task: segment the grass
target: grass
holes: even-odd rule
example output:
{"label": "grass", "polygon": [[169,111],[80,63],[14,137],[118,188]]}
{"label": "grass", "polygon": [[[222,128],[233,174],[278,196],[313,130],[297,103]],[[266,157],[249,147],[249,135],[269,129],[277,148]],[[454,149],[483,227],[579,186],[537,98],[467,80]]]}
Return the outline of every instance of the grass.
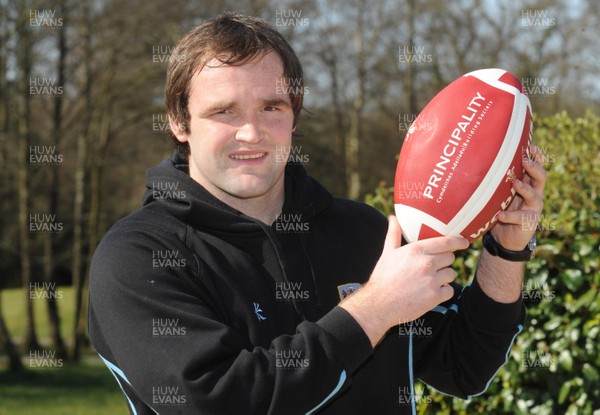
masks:
{"label": "grass", "polygon": [[115,380],[105,366],[100,361],[81,363],[77,365],[66,363],[61,368],[53,369],[30,369],[18,375],[10,374],[5,371],[0,373],[0,415],[7,415],[114,415],[129,415],[124,398]]}
{"label": "grass", "polygon": [[[50,345],[50,334],[47,310],[46,300],[42,299],[36,299],[30,300],[24,288],[19,289],[8,289],[2,291],[2,304],[3,314],[9,331],[15,342],[19,344],[22,340],[25,332],[25,313],[26,301],[32,301],[34,309],[34,318],[36,327],[36,331],[40,341],[44,345]],[[61,332],[64,340],[69,340],[72,336],[74,325],[74,321],[75,295],[73,287],[59,286],[55,288],[58,295],[63,298],[57,298],[57,304],[61,321]],[[43,296],[43,292],[38,290],[34,295]]]}
{"label": "grass", "polygon": [[[75,364],[66,361],[54,368],[30,368],[28,351],[22,351],[23,363],[28,369],[19,374],[10,374],[6,369],[6,360],[0,353],[0,415],[129,415],[124,398],[116,381],[93,350],[86,350],[81,363]],[[36,329],[40,343],[46,348],[51,348],[50,333],[45,299],[28,299],[24,289],[2,290],[2,310],[9,331],[15,343],[20,347],[25,333],[25,311],[26,301],[33,301]],[[74,326],[74,292],[72,287],[56,287],[61,296],[57,301],[62,324],[61,331],[64,339],[69,346]]]}

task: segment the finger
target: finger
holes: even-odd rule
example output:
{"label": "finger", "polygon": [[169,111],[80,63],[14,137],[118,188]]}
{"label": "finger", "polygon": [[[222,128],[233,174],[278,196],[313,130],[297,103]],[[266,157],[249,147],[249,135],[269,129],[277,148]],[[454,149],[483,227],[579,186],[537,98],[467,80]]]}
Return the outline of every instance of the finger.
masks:
{"label": "finger", "polygon": [[505,211],[502,215],[498,215],[498,220],[503,223],[508,224],[521,225],[524,230],[534,230],[537,225],[541,219],[541,214],[535,211],[518,210],[509,212]]}
{"label": "finger", "polygon": [[462,237],[446,236],[448,237],[438,237],[427,239],[420,241],[414,243],[419,244],[421,249],[426,253],[431,254],[437,254],[445,252],[450,252],[458,250],[466,249],[469,245],[468,240]]}
{"label": "finger", "polygon": [[545,164],[546,160],[546,158],[542,150],[539,146],[535,145],[533,145],[532,147],[531,145],[531,150],[532,160],[533,160],[543,165]]}
{"label": "finger", "polygon": [[543,165],[536,161],[532,160],[528,160],[523,163],[523,167],[526,173],[526,175],[530,177],[529,183],[539,192],[543,192],[546,180],[547,175]]}
{"label": "finger", "polygon": [[444,285],[440,287],[440,296],[441,300],[440,303],[446,301],[450,300],[454,295],[454,290],[452,286],[450,285]]}
{"label": "finger", "polygon": [[449,283],[453,282],[456,277],[456,272],[451,268],[447,267],[440,270],[436,273],[436,283],[438,283],[440,287],[444,285],[451,284]]}
{"label": "finger", "polygon": [[395,216],[388,216],[388,228],[384,245],[384,250],[392,250],[400,247],[402,242],[402,234],[400,224]]}
{"label": "finger", "polygon": [[513,180],[513,187],[519,195],[523,199],[523,203],[519,207],[521,208],[526,207],[530,210],[541,211],[543,207],[542,193],[537,191],[533,186],[523,182],[517,179]]}
{"label": "finger", "polygon": [[455,259],[455,255],[451,252],[446,252],[438,254],[431,256],[431,264],[434,270],[439,270],[451,266]]}

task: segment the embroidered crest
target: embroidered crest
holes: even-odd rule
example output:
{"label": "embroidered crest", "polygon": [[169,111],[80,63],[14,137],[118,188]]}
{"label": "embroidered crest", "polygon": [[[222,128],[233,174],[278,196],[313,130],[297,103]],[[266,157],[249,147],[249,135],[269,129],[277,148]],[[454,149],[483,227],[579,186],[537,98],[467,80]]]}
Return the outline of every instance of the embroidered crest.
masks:
{"label": "embroidered crest", "polygon": [[352,293],[356,291],[361,287],[361,283],[348,283],[341,285],[337,286],[339,295],[340,301],[342,300]]}
{"label": "embroidered crest", "polygon": [[514,181],[517,177],[514,170],[515,170],[515,167],[513,166],[507,171],[506,176],[505,182],[510,182]]}

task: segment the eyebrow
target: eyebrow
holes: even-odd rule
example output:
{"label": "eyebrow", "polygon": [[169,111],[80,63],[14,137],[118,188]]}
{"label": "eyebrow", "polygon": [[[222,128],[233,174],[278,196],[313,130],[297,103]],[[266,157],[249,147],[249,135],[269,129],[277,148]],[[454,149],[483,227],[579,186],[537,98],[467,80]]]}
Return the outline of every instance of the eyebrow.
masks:
{"label": "eyebrow", "polygon": [[286,100],[282,98],[270,98],[272,99],[263,100],[262,103],[265,106],[276,106],[291,107],[291,103]]}
{"label": "eyebrow", "polygon": [[[203,114],[209,114],[217,111],[230,109],[236,107],[236,102],[232,101],[219,101],[212,104],[202,111]],[[261,106],[265,106],[284,107],[291,108],[291,103],[286,100],[282,98],[276,97],[278,98],[270,98],[261,100]]]}

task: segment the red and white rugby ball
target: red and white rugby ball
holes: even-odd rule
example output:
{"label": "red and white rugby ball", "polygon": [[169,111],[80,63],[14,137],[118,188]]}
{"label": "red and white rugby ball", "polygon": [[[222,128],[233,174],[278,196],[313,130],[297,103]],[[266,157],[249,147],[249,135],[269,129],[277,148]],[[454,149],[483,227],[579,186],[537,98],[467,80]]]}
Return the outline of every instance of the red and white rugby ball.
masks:
{"label": "red and white rugby ball", "polygon": [[529,157],[529,148],[532,138],[531,104],[519,79],[503,69],[482,69],[467,74],[454,81],[441,91],[428,103],[409,128],[401,150],[396,172],[394,197],[396,215],[401,226],[404,238],[409,242],[445,235],[462,236],[473,242],[495,224],[499,211],[506,209],[516,194],[511,184],[515,177],[522,180],[524,173],[522,163],[523,157]]}

